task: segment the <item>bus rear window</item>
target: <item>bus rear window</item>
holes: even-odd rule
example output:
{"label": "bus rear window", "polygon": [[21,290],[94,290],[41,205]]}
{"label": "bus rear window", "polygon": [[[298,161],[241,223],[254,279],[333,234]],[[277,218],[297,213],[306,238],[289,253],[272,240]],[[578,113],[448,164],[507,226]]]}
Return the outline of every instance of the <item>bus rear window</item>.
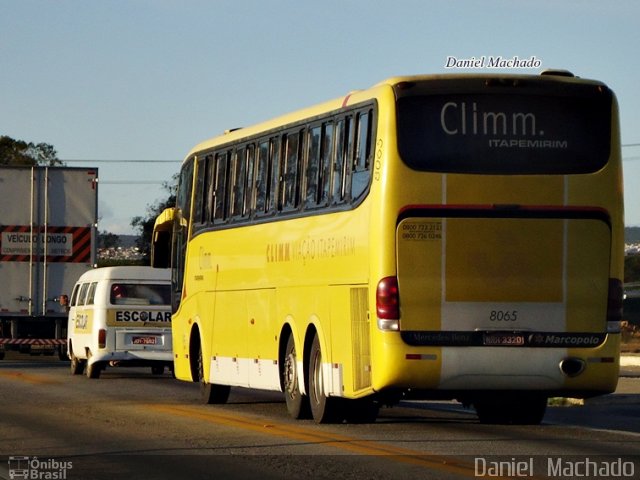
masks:
{"label": "bus rear window", "polygon": [[113,305],[171,305],[171,293],[169,284],[155,284],[121,283],[115,283],[111,285],[110,302]]}
{"label": "bus rear window", "polygon": [[606,87],[594,85],[564,85],[556,92],[552,86],[532,89],[528,92],[526,87],[516,88],[476,88],[467,93],[458,88],[448,93],[441,83],[433,94],[426,85],[403,92],[396,87],[397,103],[398,146],[403,161],[414,170],[455,173],[500,174],[563,174],[595,172],[607,163],[610,152],[612,93]]}

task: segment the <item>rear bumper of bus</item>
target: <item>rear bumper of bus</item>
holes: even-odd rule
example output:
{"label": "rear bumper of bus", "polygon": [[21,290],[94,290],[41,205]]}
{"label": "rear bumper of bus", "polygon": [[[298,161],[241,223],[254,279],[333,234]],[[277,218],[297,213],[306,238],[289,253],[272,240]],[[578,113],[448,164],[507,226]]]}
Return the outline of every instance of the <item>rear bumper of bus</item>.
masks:
{"label": "rear bumper of bus", "polygon": [[413,347],[405,344],[397,333],[389,333],[381,344],[379,355],[375,355],[372,367],[374,391],[399,390],[421,398],[457,398],[466,393],[490,391],[531,391],[553,396],[584,398],[613,392],[616,388],[618,379],[620,334],[608,334],[603,344],[593,348],[544,348],[492,346],[472,347]]}

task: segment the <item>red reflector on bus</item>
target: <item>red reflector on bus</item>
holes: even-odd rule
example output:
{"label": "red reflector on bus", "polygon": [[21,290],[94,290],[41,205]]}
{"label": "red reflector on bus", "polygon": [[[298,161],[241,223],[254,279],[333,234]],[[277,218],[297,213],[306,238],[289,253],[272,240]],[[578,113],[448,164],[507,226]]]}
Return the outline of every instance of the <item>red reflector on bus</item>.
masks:
{"label": "red reflector on bus", "polygon": [[397,277],[394,276],[390,277],[385,277],[379,281],[376,292],[376,303],[377,317],[380,319],[399,319],[400,315],[399,306],[399,295]]}

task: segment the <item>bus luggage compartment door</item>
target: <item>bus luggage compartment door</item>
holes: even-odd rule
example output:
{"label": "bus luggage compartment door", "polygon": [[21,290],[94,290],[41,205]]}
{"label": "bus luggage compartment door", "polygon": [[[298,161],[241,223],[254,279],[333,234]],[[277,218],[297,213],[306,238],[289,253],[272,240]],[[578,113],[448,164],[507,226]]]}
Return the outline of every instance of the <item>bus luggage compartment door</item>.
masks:
{"label": "bus luggage compartment door", "polygon": [[[520,332],[606,332],[606,321],[611,233],[608,223],[601,218],[544,218],[538,213],[529,217],[460,216],[443,218],[408,217],[401,220],[397,228],[398,279],[401,311],[400,327],[403,332],[469,332],[458,339],[463,343],[486,345],[477,333],[491,331]],[[494,337],[495,343],[518,341],[519,337]],[[430,335],[418,335],[427,345]]]}

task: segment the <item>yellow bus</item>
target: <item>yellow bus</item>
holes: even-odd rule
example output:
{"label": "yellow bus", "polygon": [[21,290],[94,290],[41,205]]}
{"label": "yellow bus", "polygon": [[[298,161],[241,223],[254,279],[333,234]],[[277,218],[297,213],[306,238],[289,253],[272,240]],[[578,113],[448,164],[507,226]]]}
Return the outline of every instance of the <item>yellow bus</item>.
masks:
{"label": "yellow bus", "polygon": [[179,178],[176,207],[164,211],[156,221],[153,240],[153,266],[173,268],[173,347],[176,378],[200,383],[205,403],[226,403],[231,386],[281,391],[294,418],[313,417],[316,422],[373,421],[380,406],[404,399],[453,399],[474,407],[482,423],[541,423],[549,396],[587,397],[615,391],[618,376],[623,267],[623,221],[621,160],[617,103],[611,90],[600,82],[580,79],[565,71],[546,71],[539,75],[476,74],[396,77],[361,91],[248,128],[236,129],[198,145],[186,156]]}

